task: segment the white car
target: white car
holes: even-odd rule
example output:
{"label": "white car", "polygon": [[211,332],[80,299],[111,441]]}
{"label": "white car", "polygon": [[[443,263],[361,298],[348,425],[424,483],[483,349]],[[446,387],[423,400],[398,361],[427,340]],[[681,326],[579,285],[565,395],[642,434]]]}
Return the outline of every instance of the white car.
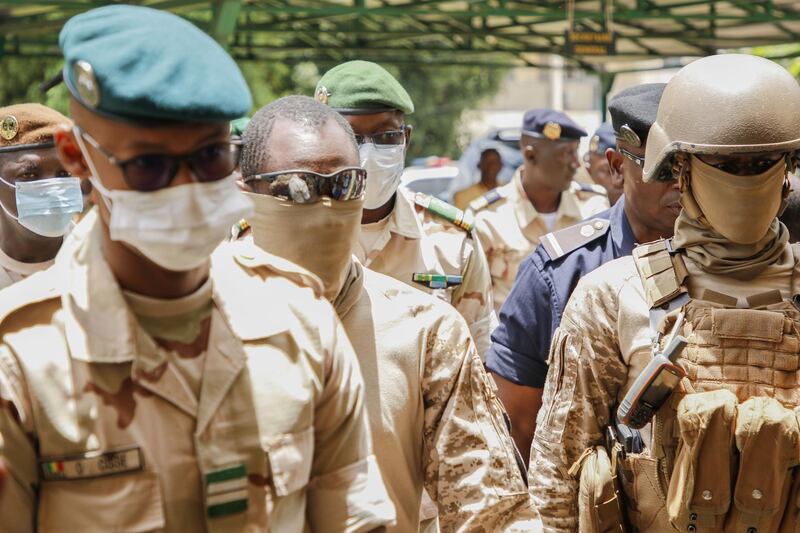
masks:
{"label": "white car", "polygon": [[438,198],[445,201],[451,200],[448,190],[452,182],[458,174],[458,167],[447,165],[449,166],[429,167],[422,167],[414,166],[406,168],[400,182],[415,192],[421,192]]}

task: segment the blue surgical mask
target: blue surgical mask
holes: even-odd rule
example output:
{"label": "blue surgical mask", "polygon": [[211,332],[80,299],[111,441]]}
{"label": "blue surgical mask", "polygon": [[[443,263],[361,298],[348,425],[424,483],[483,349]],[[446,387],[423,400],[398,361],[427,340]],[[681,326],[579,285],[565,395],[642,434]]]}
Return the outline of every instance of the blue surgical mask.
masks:
{"label": "blue surgical mask", "polygon": [[0,177],[0,182],[16,190],[16,203],[18,216],[12,215],[0,202],[0,208],[26,228],[35,233],[47,237],[60,237],[67,233],[72,223],[73,215],[81,212],[83,208],[83,198],[80,186],[80,179],[73,177],[59,177],[40,179],[32,181],[21,181],[13,184]]}

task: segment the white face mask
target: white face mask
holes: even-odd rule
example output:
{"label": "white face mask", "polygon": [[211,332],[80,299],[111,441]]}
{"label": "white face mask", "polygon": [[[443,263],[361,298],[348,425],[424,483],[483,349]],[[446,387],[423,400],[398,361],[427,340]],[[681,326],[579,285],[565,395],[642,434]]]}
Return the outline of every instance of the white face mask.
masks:
{"label": "white face mask", "polygon": [[84,156],[93,174],[89,179],[102,198],[110,214],[109,227],[110,239],[128,244],[154,263],[165,269],[175,271],[187,271],[202,265],[210,256],[213,251],[228,235],[233,224],[250,215],[253,210],[253,203],[240,192],[236,183],[237,174],[214,182],[202,183],[198,182],[146,192],[127,190],[108,190],[100,182],[94,165],[81,139],[77,137]]}
{"label": "white face mask", "polygon": [[366,191],[364,202],[364,209],[377,209],[387,203],[395,193],[399,185],[404,167],[405,153],[405,145],[389,145],[378,148],[372,143],[366,143],[359,146],[361,166],[367,171]]}

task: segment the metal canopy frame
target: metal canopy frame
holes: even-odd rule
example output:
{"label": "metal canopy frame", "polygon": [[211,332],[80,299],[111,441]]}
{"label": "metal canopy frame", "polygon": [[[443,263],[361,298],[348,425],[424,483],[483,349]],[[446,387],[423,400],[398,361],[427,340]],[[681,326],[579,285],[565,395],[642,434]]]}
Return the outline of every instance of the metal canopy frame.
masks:
{"label": "metal canopy frame", "polygon": [[[679,66],[691,58],[712,54],[721,50],[770,45],[800,43],[800,0],[560,0],[555,1],[469,0],[145,0],[132,2],[178,13],[197,24],[228,47],[233,56],[241,60],[313,61],[324,65],[359,58],[397,64],[468,65],[488,67],[525,66],[551,68],[549,58],[552,53],[565,56],[565,65],[608,76],[621,72]],[[65,21],[79,12],[114,2],[95,0],[0,0],[0,48],[5,56],[58,56],[57,33]],[[615,56],[577,56],[564,54],[565,31],[569,28],[568,13],[578,28],[597,31],[613,30],[617,38]],[[800,46],[789,46],[780,57],[800,56]]]}

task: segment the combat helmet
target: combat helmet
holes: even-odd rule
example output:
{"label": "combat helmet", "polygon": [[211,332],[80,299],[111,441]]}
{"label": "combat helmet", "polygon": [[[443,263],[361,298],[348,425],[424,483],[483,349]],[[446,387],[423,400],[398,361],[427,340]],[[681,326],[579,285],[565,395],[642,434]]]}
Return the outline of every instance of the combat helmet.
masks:
{"label": "combat helmet", "polygon": [[666,86],[659,107],[656,120],[648,135],[644,168],[644,181],[650,181],[662,171],[662,167],[673,164],[674,154],[681,152],[699,154],[723,154],[753,152],[795,151],[800,149],[800,86],[788,71],[770,60],[745,54],[725,54],[702,58],[682,68]]}

